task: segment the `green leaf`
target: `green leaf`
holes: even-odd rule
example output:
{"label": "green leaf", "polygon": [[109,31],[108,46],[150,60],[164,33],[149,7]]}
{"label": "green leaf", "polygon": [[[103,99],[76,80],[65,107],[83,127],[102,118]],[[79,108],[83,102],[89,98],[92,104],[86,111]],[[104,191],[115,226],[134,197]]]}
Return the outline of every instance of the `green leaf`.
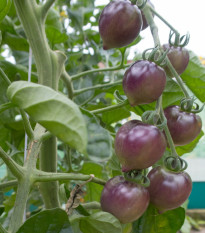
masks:
{"label": "green leaf", "polygon": [[68,217],[65,211],[59,208],[54,209],[46,210],[45,210],[33,216],[26,221],[20,228],[17,232],[18,233],[58,233],[73,233]]}
{"label": "green leaf", "polygon": [[6,43],[11,49],[21,51],[29,51],[29,45],[26,39],[20,36],[16,35],[6,32],[4,35],[3,39],[4,43]]}
{"label": "green leaf", "polygon": [[179,156],[183,155],[183,154],[192,152],[194,150],[202,136],[204,135],[204,133],[202,130],[199,135],[198,135],[196,139],[195,139],[190,143],[186,145],[182,146],[178,146],[177,145],[176,150]]}
{"label": "green leaf", "polygon": [[107,160],[112,154],[112,144],[111,137],[108,131],[102,127],[101,126],[95,116],[84,109],[81,109],[82,112],[87,124],[88,140],[87,153],[90,159],[94,161],[100,161]]}
{"label": "green leaf", "polygon": [[184,222],[185,216],[185,212],[184,208],[180,207],[176,209],[167,211],[166,212],[162,214],[158,214],[156,208],[151,205],[150,204],[148,208],[141,218],[133,223],[133,233],[175,233],[179,230],[180,230]]}
{"label": "green leaf", "polygon": [[[85,186],[87,187],[85,199],[87,201],[100,201],[101,194],[103,187],[101,185],[90,182]],[[103,169],[102,165],[96,163],[90,162],[85,162],[83,165],[82,169],[79,172],[83,174],[87,174],[88,175],[93,174],[97,177],[99,178],[103,178]]]}
{"label": "green leaf", "polygon": [[0,9],[0,23],[2,21],[9,11],[12,1],[13,0],[1,0]]}
{"label": "green leaf", "polygon": [[85,122],[81,113],[77,105],[62,94],[59,93],[48,87],[42,85],[31,83],[24,81],[17,81],[19,82],[14,82],[9,86],[7,91],[7,95],[11,102],[15,104],[19,107],[25,110],[35,121],[39,123],[64,142],[68,144],[81,152],[85,151],[87,141],[86,128]]}
{"label": "green leaf", "polygon": [[68,37],[66,33],[63,33],[54,27],[50,26],[47,26],[46,29],[46,33],[47,37],[49,40],[51,44],[57,44],[65,42],[68,40]]}
{"label": "green leaf", "polygon": [[205,67],[200,61],[197,55],[190,51],[189,53],[190,57],[189,63],[188,66],[181,76],[181,77],[185,83],[198,99],[203,102],[205,101],[205,94],[204,96],[205,90]]}
{"label": "green leaf", "polygon": [[163,108],[166,108],[168,106],[173,105],[180,102],[179,101],[184,97],[184,95],[179,85],[172,79],[168,78],[166,84],[166,86],[163,92]]}
{"label": "green leaf", "polygon": [[75,221],[79,221],[79,225],[80,229],[83,233],[122,233],[122,228],[120,223],[118,219],[116,219],[112,214],[105,212],[101,211],[99,212],[98,212],[86,217],[81,217],[75,220]]}
{"label": "green leaf", "polygon": [[107,124],[108,124],[108,125],[126,118],[128,118],[131,114],[129,110],[128,111],[126,107],[121,107],[123,108],[116,109],[111,111],[105,112],[102,114],[102,121]]}

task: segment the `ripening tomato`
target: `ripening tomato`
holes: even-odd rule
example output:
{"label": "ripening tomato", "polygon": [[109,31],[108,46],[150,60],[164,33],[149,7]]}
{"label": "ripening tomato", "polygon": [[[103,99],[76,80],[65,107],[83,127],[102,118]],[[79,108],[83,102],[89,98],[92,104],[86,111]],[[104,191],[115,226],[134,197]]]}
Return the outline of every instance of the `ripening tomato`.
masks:
{"label": "ripening tomato", "polygon": [[132,222],[136,220],[144,213],[148,206],[149,202],[149,194],[147,190],[147,189],[140,185],[133,182],[128,181],[122,176],[117,176],[107,181],[102,192],[101,197],[101,204],[102,210],[108,212],[112,214],[117,218],[118,218],[121,223],[127,223]]}

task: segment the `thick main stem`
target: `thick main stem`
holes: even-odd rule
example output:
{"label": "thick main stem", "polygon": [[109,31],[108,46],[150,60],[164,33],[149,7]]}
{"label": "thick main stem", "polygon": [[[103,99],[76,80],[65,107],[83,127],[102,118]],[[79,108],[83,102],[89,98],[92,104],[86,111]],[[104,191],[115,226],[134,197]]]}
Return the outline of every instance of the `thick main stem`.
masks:
{"label": "thick main stem", "polygon": [[[47,1],[46,7],[38,6],[35,0],[14,0],[15,8],[16,6],[17,13],[22,24],[33,53],[37,69],[39,79],[39,83],[43,85],[48,86],[56,90],[58,89],[59,78],[61,74],[66,57],[60,52],[55,52],[50,49],[48,43],[45,32],[45,23],[44,23],[47,12],[49,8],[54,1]],[[49,140],[45,142],[42,150],[40,159],[42,169],[47,169],[47,164],[49,160],[54,173],[56,170],[56,138],[53,138],[53,140]],[[44,200],[51,200],[49,201],[51,204],[54,199],[58,200],[58,184],[54,185],[51,183],[49,189],[49,184],[46,185],[47,188],[41,189],[41,192]],[[53,202],[53,208],[58,206],[58,201]],[[50,148],[55,148],[51,152]]]}
{"label": "thick main stem", "polygon": [[[51,172],[56,172],[57,170],[57,152],[56,137],[51,137],[43,143],[41,150],[40,157],[40,168],[42,171]],[[53,195],[53,191],[54,193],[57,189],[58,191],[58,182],[56,181],[52,182],[49,182],[40,184],[40,189],[43,194],[43,198],[45,206],[48,209],[61,206],[60,205],[58,195]],[[51,157],[52,158],[48,159],[47,155],[50,155]],[[50,196],[50,198],[46,198],[49,196]]]}

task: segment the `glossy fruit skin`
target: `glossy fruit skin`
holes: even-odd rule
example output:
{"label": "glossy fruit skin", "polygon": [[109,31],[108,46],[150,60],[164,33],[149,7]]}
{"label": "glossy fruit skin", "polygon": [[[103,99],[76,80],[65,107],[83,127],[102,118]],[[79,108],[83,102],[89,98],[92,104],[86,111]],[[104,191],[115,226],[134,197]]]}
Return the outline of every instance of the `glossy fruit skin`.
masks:
{"label": "glossy fruit skin", "polygon": [[129,181],[126,181],[123,176],[117,176],[107,181],[105,185],[101,195],[101,204],[102,210],[108,212],[112,214],[117,218],[118,218],[121,223],[127,223],[132,222],[136,220],[144,213],[148,206],[149,202],[149,194],[147,190],[147,189],[140,185]]}
{"label": "glossy fruit skin", "polygon": [[145,60],[140,60],[136,62],[132,65],[132,66],[128,68],[124,75],[123,82],[123,88],[126,95],[129,101],[130,105],[134,106],[142,104],[147,104],[157,100],[162,93],[165,87],[166,83],[166,75],[164,70],[153,62],[152,62]]}
{"label": "glossy fruit skin", "polygon": [[168,210],[174,209],[178,207],[184,203],[188,198],[191,192],[192,188],[192,181],[189,175],[185,172],[181,172],[177,173],[166,170],[159,166],[154,168],[149,172],[148,177],[150,180],[150,185],[148,189],[150,196],[150,202],[158,209],[159,213],[162,213]]}
{"label": "glossy fruit skin", "polygon": [[[142,17],[142,27],[141,31],[145,29],[149,26],[145,17],[144,13],[141,11]],[[154,5],[148,0],[147,3],[147,4],[151,5],[152,8],[154,8]],[[152,14],[153,16],[154,18],[154,14]]]}
{"label": "glossy fruit skin", "polygon": [[179,106],[174,105],[167,107],[164,111],[165,116],[167,119],[167,124],[172,137],[173,141],[176,146],[180,146],[188,144],[196,138],[200,132],[202,127],[202,122],[200,116],[197,115],[193,113],[189,113],[187,112],[181,111]]}
{"label": "glossy fruit skin", "polygon": [[132,120],[128,122],[121,126],[116,135],[115,140],[115,152],[122,166],[122,171],[127,172],[134,169],[142,169],[147,168],[151,166],[159,160],[162,156],[166,148],[166,140],[164,135],[157,127],[142,122],[138,120]]}
{"label": "glossy fruit skin", "polygon": [[137,6],[130,3],[130,1],[124,0],[114,0],[109,3],[103,10],[100,16],[99,23],[99,30],[101,37],[103,41],[103,48],[106,50],[113,48],[119,48],[125,46],[129,44],[139,35],[142,25],[142,18],[141,13]]}
{"label": "glossy fruit skin", "polygon": [[[170,49],[167,55],[171,63],[179,75],[183,73],[187,67],[189,62],[189,53],[187,49],[179,47],[175,47],[168,44],[166,44],[162,46],[165,52],[166,49]],[[173,76],[169,70],[170,69],[166,68],[166,71],[169,77],[173,77]]]}

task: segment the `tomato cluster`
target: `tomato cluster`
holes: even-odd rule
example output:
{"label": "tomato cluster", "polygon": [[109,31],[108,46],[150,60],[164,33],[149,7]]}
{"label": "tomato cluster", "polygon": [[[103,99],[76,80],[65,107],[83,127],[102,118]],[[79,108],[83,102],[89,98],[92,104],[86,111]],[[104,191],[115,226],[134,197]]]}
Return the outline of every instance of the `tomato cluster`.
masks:
{"label": "tomato cluster", "polygon": [[[139,218],[144,212],[150,202],[158,209],[159,213],[179,207],[189,196],[192,188],[192,183],[191,179],[187,173],[181,170],[175,171],[168,170],[168,168],[159,166],[152,169],[147,176],[150,181],[150,185],[147,189],[140,182],[136,183],[132,180],[127,180],[126,177],[118,176],[112,178],[106,183],[101,196],[101,205],[103,210],[111,213],[119,219],[123,223],[131,222]],[[142,122],[138,120],[131,120],[121,126],[116,135],[115,140],[115,152],[122,166],[122,172],[127,173],[148,168],[155,164],[163,155],[168,145],[166,138],[165,133],[153,125]],[[130,43],[139,35],[140,31],[145,29],[148,25],[142,12],[128,0],[113,0],[102,11],[99,21],[99,31],[103,41],[103,48],[107,49],[123,47]],[[173,77],[167,67],[163,68],[158,65],[154,62],[146,60],[139,60],[127,69],[124,75],[123,82],[123,89],[131,106],[151,103],[159,98],[163,93],[166,83],[166,76]],[[200,117],[192,113],[188,112],[182,111],[179,106],[169,106],[163,111],[167,120],[167,125],[173,140],[176,146],[188,144],[196,138],[200,132],[202,126]],[[187,50],[180,47],[168,45],[161,46],[164,50],[169,49],[167,55],[172,65],[178,74],[181,74],[187,67],[189,60],[189,54]]]}

